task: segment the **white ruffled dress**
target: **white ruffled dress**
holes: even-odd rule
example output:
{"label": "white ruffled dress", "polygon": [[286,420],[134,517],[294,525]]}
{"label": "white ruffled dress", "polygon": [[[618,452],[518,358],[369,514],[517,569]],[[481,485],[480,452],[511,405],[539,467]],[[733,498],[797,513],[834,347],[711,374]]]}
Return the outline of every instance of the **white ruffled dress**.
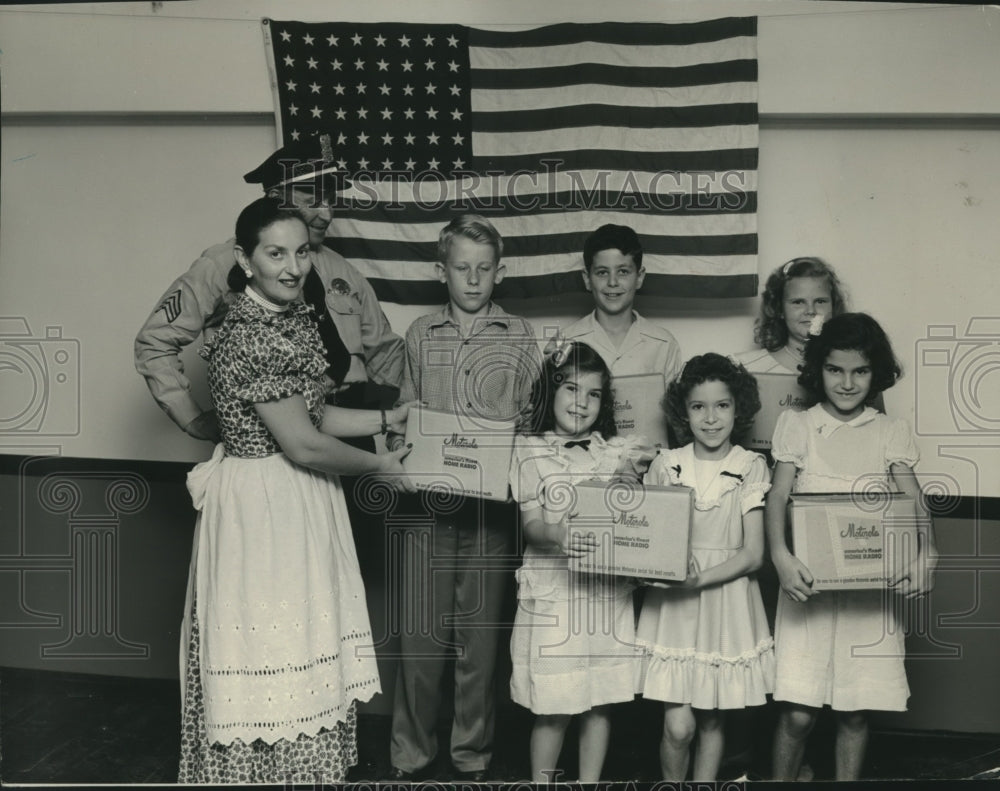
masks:
{"label": "white ruffled dress", "polygon": [[[737,709],[764,704],[775,683],[773,645],[757,581],[752,574],[697,591],[648,587],[635,634],[640,656],[635,679],[636,689],[644,697],[667,702],[686,703],[697,709]],[[660,485],[682,485],[694,488],[696,495],[691,538],[691,558],[699,569],[707,569],[726,561],[741,548],[743,540],[742,516],[749,511],[762,506],[771,481],[764,457],[734,445],[703,494],[697,484],[693,444],[682,448],[662,451],[652,464],[645,482]]]}
{"label": "white ruffled dress", "polygon": [[[518,605],[511,641],[512,675],[510,688],[512,700],[538,714],[577,714],[601,705],[633,700],[634,636],[633,584],[621,578],[571,571],[565,554],[529,545],[524,550],[523,566],[517,571]],[[603,440],[597,433],[591,434],[589,447],[564,447],[565,439],[550,432],[542,436],[522,436],[517,439],[511,471],[512,490],[522,509],[541,508],[546,522],[559,523],[574,501],[567,487],[590,479],[609,480],[618,472],[629,471],[642,454],[640,438]]]}

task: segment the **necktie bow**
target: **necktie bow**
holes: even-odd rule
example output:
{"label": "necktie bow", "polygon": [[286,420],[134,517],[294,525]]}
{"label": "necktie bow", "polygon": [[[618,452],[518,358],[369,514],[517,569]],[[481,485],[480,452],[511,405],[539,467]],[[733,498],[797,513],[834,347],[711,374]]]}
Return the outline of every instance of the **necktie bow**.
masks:
{"label": "necktie bow", "polygon": [[585,450],[589,450],[589,446],[592,440],[588,439],[584,439],[582,440],[575,440],[569,441],[564,444],[564,448],[568,449],[573,447],[578,446]]}

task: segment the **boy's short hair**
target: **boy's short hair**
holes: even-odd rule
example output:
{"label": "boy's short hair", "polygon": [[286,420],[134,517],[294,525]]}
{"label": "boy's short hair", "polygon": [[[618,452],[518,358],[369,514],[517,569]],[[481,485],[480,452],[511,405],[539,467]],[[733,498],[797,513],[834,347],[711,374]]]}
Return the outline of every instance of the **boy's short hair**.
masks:
{"label": "boy's short hair", "polygon": [[492,245],[498,262],[502,256],[503,250],[503,242],[500,235],[492,224],[485,218],[477,214],[467,213],[459,216],[451,220],[440,232],[438,243],[438,259],[442,264],[446,263],[452,241],[457,236],[467,238],[475,242]]}
{"label": "boy's short hair", "polygon": [[605,224],[589,235],[584,244],[584,259],[586,271],[590,273],[595,255],[602,251],[610,249],[617,249],[623,254],[631,257],[635,264],[637,269],[642,266],[643,250],[637,234],[633,229],[625,225]]}

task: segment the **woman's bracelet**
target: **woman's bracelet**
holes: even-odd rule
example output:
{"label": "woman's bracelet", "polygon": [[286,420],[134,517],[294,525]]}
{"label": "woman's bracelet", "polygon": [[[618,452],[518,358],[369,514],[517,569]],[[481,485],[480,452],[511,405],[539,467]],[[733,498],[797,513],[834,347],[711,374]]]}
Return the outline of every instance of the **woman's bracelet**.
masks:
{"label": "woman's bracelet", "polygon": [[381,423],[380,434],[385,436],[388,432],[388,426],[386,410],[381,408]]}

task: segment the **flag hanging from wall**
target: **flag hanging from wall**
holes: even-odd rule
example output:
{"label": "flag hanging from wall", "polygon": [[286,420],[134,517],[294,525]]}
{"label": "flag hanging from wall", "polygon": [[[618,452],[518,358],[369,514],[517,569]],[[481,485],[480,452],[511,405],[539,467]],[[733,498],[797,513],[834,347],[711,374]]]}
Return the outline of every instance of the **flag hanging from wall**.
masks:
{"label": "flag hanging from wall", "polygon": [[327,242],[366,275],[381,300],[410,304],[443,303],[447,295],[434,273],[440,227],[462,212],[486,215],[503,236],[506,276],[495,297],[547,296],[582,289],[582,246],[588,234],[604,223],[627,224],[640,234],[647,273],[642,293],[671,297],[750,297],[757,294],[756,210],[758,146],[756,18],[747,17],[678,24],[563,24],[524,30],[481,30],[458,25],[318,23],[263,20],[281,144],[312,135],[329,135],[333,160],[353,178],[353,187],[341,195]]}

